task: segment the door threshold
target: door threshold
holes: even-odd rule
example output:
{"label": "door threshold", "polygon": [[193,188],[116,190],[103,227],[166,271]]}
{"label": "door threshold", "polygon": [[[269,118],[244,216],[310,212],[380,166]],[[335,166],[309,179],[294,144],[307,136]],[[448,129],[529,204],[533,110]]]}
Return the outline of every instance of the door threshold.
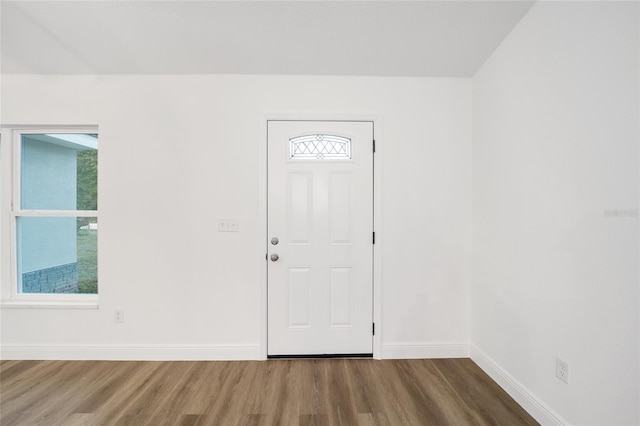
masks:
{"label": "door threshold", "polygon": [[347,358],[373,358],[373,353],[367,353],[365,354],[306,354],[298,355],[294,354],[286,355],[267,355],[267,359],[324,359]]}

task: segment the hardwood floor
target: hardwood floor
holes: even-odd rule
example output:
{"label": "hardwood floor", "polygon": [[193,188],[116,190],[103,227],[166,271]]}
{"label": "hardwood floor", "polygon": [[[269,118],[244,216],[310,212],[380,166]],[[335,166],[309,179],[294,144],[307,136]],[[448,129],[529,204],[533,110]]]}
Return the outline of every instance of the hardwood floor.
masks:
{"label": "hardwood floor", "polygon": [[531,425],[538,424],[470,359],[408,360],[312,359],[306,360],[235,361],[198,362],[34,361],[1,361],[0,366],[0,425],[154,425],[349,425]]}

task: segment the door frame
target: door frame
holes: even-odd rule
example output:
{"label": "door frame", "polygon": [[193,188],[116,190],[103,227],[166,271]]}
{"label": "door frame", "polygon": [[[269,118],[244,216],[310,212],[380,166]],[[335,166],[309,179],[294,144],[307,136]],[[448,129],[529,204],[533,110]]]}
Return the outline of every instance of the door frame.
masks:
{"label": "door frame", "polygon": [[379,114],[290,113],[262,113],[259,120],[258,153],[259,222],[256,249],[256,257],[259,263],[260,307],[259,333],[260,339],[259,349],[260,359],[267,360],[268,316],[267,280],[268,224],[268,188],[267,184],[268,174],[268,121],[365,121],[373,123],[373,135],[376,142],[376,149],[373,159],[373,192],[374,200],[373,211],[374,219],[373,223],[376,236],[376,240],[373,249],[373,320],[375,324],[375,333],[373,337],[373,359],[381,359],[382,309],[382,250],[384,240],[382,230],[382,158],[383,151],[382,120]]}

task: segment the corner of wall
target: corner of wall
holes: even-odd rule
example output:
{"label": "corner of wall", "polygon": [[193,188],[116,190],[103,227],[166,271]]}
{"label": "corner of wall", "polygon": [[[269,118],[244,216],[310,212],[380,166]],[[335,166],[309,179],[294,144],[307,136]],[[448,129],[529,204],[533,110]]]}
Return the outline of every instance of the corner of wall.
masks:
{"label": "corner of wall", "polygon": [[544,425],[568,425],[569,423],[547,405],[538,397],[475,345],[471,345],[470,349],[471,359],[498,384],[519,404],[533,417],[539,422]]}

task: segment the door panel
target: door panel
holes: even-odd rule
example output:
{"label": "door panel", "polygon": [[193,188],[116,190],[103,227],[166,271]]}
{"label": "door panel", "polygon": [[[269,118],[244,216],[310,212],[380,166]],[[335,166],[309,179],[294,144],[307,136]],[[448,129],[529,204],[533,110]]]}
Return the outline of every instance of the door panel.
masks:
{"label": "door panel", "polygon": [[305,172],[289,172],[287,176],[287,197],[288,237],[289,244],[309,244],[313,229],[313,174]]}
{"label": "door panel", "polygon": [[310,281],[311,269],[304,267],[290,267],[288,270],[288,311],[289,327],[310,327]]}
{"label": "door panel", "polygon": [[[268,121],[268,255],[278,254],[278,260],[268,260],[268,355],[372,354],[373,239],[373,122]],[[275,245],[270,242],[275,236],[280,241]]]}
{"label": "door panel", "polygon": [[330,270],[330,327],[349,327],[353,326],[352,319],[354,311],[352,294],[353,288],[352,271],[352,267],[332,267]]}
{"label": "door panel", "polygon": [[331,173],[329,179],[329,222],[330,244],[352,244],[351,234],[353,224],[352,221],[352,205],[351,192],[353,183],[351,173]]}

